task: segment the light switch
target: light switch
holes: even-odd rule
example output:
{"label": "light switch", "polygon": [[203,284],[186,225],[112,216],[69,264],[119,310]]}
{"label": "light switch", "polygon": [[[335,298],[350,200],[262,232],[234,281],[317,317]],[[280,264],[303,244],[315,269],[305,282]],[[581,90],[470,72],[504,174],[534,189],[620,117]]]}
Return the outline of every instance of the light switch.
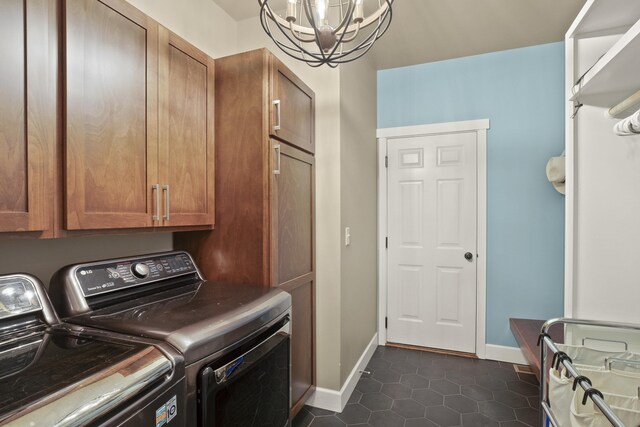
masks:
{"label": "light switch", "polygon": [[345,246],[349,246],[350,244],[351,235],[350,234],[350,227],[346,227],[345,230]]}

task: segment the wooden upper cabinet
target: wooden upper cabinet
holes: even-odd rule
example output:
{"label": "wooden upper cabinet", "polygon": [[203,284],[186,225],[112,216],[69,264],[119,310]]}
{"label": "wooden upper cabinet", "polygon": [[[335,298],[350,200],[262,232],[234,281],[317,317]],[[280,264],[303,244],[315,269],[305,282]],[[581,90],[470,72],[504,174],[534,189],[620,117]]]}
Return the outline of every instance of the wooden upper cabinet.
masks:
{"label": "wooden upper cabinet", "polygon": [[211,58],[155,22],[123,0],[65,0],[66,60],[66,228],[70,230],[214,225],[214,64]]}
{"label": "wooden upper cabinet", "polygon": [[271,100],[270,131],[271,135],[279,139],[311,153],[315,153],[315,119],[315,94],[307,85],[285,66],[275,56],[270,55],[270,95]]}
{"label": "wooden upper cabinet", "polygon": [[0,51],[4,54],[0,71],[0,232],[34,231],[43,232],[51,229],[53,218],[53,196],[54,192],[53,171],[56,135],[57,23],[56,3],[52,0],[1,0],[0,5]]}
{"label": "wooden upper cabinet", "polygon": [[153,187],[158,181],[158,142],[157,138],[158,126],[157,82],[158,72],[158,24],[123,0],[65,0],[66,115],[65,224],[68,230],[89,229],[149,227],[154,225],[153,216],[157,205],[155,197],[161,197]]}
{"label": "wooden upper cabinet", "polygon": [[159,181],[162,192],[162,223],[166,226],[199,225],[214,225],[214,93],[215,81],[213,60],[205,54],[165,28],[159,27],[159,100],[160,104],[159,131]]}

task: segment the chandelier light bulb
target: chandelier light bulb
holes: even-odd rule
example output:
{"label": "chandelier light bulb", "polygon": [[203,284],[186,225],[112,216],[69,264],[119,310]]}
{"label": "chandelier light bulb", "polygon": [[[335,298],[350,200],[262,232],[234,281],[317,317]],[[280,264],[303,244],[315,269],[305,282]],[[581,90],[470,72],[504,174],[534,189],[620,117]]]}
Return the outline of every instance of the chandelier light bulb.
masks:
{"label": "chandelier light bulb", "polygon": [[353,22],[356,23],[362,23],[364,19],[364,5],[363,0],[356,0],[353,15]]}
{"label": "chandelier light bulb", "polygon": [[287,7],[286,20],[289,22],[296,22],[297,10],[297,0],[288,0],[287,3]]}
{"label": "chandelier light bulb", "polygon": [[327,26],[329,25],[328,21],[329,17],[329,0],[315,0],[315,6],[317,17],[317,24],[320,26]]}

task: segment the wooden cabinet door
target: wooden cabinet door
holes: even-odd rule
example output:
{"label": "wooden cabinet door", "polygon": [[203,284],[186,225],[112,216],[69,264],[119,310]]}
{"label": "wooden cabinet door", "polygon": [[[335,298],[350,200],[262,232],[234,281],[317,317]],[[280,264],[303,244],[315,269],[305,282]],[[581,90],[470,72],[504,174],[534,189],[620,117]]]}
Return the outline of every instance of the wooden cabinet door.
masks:
{"label": "wooden cabinet door", "polygon": [[272,283],[278,286],[307,280],[314,270],[314,157],[302,151],[281,143],[276,140],[271,140],[273,157],[272,190]]}
{"label": "wooden cabinet door", "polygon": [[312,391],[315,383],[315,334],[314,317],[315,306],[314,209],[314,158],[309,154],[275,140],[271,140],[272,148],[271,210],[272,238],[271,262],[272,266],[272,284],[292,294],[293,308],[292,323],[292,398],[294,413],[298,410]]}
{"label": "wooden cabinet door", "polygon": [[271,135],[296,146],[313,154],[315,150],[315,129],[314,125],[315,109],[315,96],[312,90],[276,58],[272,56],[271,61],[270,73],[271,111],[270,129]]}
{"label": "wooden cabinet door", "polygon": [[314,280],[300,285],[288,291],[292,297],[291,364],[292,413],[296,414],[302,407],[307,399],[315,389],[315,315],[315,287]]}
{"label": "wooden cabinet door", "polygon": [[0,71],[0,232],[31,231],[44,231],[50,229],[53,221],[53,196],[55,189],[53,181],[54,154],[56,134],[57,24],[56,2],[51,0],[1,0],[0,5],[0,51],[4,54]]}
{"label": "wooden cabinet door", "polygon": [[187,42],[161,26],[159,34],[160,41],[159,60],[159,98],[160,106],[159,129],[159,180],[162,190],[162,225],[169,226],[214,225],[214,88],[215,84],[213,60]]}
{"label": "wooden cabinet door", "polygon": [[65,0],[66,76],[66,116],[65,227],[70,230],[89,229],[148,227],[153,226],[156,192],[153,185],[157,183],[157,128],[157,78],[158,26],[155,22],[123,0]]}

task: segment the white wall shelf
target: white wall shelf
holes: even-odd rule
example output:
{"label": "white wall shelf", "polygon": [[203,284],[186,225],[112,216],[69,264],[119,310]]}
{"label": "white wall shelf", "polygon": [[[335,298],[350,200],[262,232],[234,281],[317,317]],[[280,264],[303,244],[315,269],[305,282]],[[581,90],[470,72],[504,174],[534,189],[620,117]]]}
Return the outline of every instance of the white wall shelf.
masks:
{"label": "white wall shelf", "polygon": [[568,31],[566,35],[567,38],[574,38],[589,37],[595,33],[620,31],[622,34],[640,18],[640,1],[636,0],[588,0],[585,5]]}
{"label": "white wall shelf", "polygon": [[[640,311],[636,308],[640,295],[637,279],[640,274],[640,266],[635,256],[635,247],[640,238],[640,198],[634,196],[640,191],[640,136],[619,137],[614,134],[613,127],[616,121],[607,114],[610,108],[640,90],[640,0],[588,0],[565,37],[566,147],[565,258],[565,317],[579,317],[640,324]],[[571,96],[576,81],[584,74],[578,96]],[[579,110],[574,109],[576,98],[584,105]]]}
{"label": "white wall shelf", "polygon": [[[640,89],[640,20],[639,20],[606,52],[586,74],[580,86],[580,90],[570,99],[573,101],[578,100],[585,104],[609,108],[620,102]],[[635,0],[639,6],[640,1]]]}

